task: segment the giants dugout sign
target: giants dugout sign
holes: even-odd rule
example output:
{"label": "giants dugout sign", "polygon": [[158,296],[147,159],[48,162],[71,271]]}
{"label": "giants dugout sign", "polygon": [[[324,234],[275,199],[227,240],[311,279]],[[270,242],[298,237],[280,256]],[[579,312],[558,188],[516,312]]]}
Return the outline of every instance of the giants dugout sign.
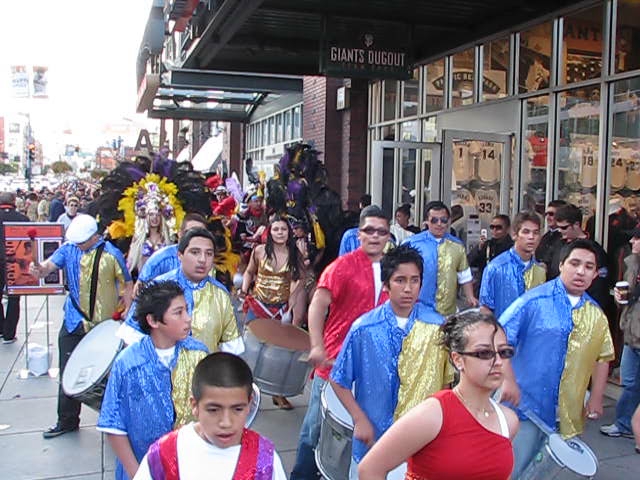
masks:
{"label": "giants dugout sign", "polygon": [[41,295],[64,294],[64,288],[61,270],[53,272],[41,280],[29,274],[29,266],[33,261],[43,262],[62,244],[64,232],[63,224],[41,223],[23,223],[5,222],[4,226],[6,263],[6,279],[7,291],[9,295]]}
{"label": "giants dugout sign", "polygon": [[328,76],[344,77],[404,79],[410,78],[411,67],[408,27],[398,25],[385,28],[384,34],[378,33],[370,26],[362,24],[350,24],[348,30],[340,29],[329,22],[327,28],[320,59],[320,72]]}

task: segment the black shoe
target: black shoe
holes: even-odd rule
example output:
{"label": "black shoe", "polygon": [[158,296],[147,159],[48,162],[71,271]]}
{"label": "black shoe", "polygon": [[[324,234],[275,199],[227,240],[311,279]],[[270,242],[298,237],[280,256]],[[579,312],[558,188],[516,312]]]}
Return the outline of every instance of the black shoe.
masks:
{"label": "black shoe", "polygon": [[58,424],[56,424],[47,430],[43,432],[43,438],[47,439],[54,438],[67,433],[73,432],[78,430],[79,428],[78,426],[71,428],[64,428]]}

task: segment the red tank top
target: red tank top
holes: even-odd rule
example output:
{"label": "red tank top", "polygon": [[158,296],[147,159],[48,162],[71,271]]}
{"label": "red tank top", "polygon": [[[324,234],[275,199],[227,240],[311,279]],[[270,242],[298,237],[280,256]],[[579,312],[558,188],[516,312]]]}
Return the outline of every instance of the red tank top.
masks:
{"label": "red tank top", "polygon": [[440,402],[443,414],[442,428],[435,439],[408,459],[407,480],[507,480],[512,472],[514,459],[510,439],[484,428],[464,406],[452,390],[444,390],[432,395]]}

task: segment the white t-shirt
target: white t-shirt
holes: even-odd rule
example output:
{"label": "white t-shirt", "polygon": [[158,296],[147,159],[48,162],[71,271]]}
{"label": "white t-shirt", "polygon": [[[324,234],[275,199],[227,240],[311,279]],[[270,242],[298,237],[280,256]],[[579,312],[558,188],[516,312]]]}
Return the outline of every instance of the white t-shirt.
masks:
{"label": "white t-shirt", "polygon": [[572,307],[575,307],[578,303],[579,302],[581,297],[568,294],[568,297]]}
{"label": "white t-shirt", "polygon": [[[198,480],[215,477],[216,480],[232,480],[240,453],[240,445],[223,449],[204,441],[195,431],[194,424],[190,423],[179,430],[177,442],[178,460],[178,466],[181,480]],[[274,450],[272,480],[287,480],[279,455]],[[152,480],[146,455],[145,455],[133,480]]]}
{"label": "white t-shirt", "polygon": [[164,349],[155,348],[156,351],[161,362],[165,367],[169,368],[172,360],[175,354],[175,348],[176,350],[175,344],[174,346]]}
{"label": "white t-shirt", "polygon": [[397,323],[398,327],[404,330],[408,321],[408,317],[401,317],[397,315],[396,314]]}
{"label": "white t-shirt", "polygon": [[374,300],[374,304],[377,305],[380,294],[382,290],[381,267],[380,262],[373,262],[372,264],[374,279],[375,296]]}

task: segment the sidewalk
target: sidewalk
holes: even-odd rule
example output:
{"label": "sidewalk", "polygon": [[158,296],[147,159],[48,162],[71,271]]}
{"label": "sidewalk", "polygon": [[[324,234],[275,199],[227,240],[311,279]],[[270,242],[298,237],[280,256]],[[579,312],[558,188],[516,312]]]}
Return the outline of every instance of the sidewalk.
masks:
{"label": "sidewalk", "polygon": [[[43,440],[42,430],[56,422],[57,380],[46,376],[22,380],[17,377],[24,364],[24,313],[18,328],[18,342],[8,345],[0,345],[0,451],[4,452],[0,470],[0,478],[9,480],[62,479],[102,480],[113,479],[114,456],[103,437],[95,429],[97,413],[83,405],[80,430],[51,440]],[[583,438],[599,458],[600,466],[596,479],[613,480],[638,478],[640,470],[640,456],[634,452],[632,439],[611,439],[599,434],[598,429],[601,424],[613,422],[615,401],[607,397],[604,420],[590,423]],[[282,411],[274,407],[269,396],[263,396],[260,411],[252,427],[271,438],[282,458],[286,470],[290,471],[294,462],[299,430],[304,416],[308,398],[306,394],[289,400],[296,407],[291,411]],[[45,346],[45,308],[36,316],[44,303],[44,297],[28,297],[28,312],[31,341]],[[50,297],[50,340],[53,357],[53,366],[57,367],[57,336],[62,318],[63,297]],[[582,478],[568,472],[562,472],[556,479],[573,479]]]}

